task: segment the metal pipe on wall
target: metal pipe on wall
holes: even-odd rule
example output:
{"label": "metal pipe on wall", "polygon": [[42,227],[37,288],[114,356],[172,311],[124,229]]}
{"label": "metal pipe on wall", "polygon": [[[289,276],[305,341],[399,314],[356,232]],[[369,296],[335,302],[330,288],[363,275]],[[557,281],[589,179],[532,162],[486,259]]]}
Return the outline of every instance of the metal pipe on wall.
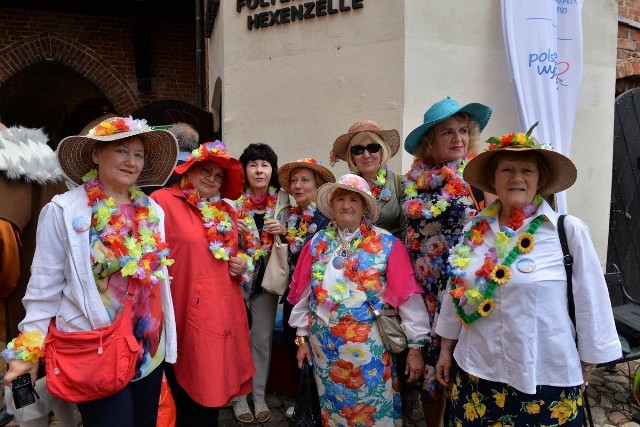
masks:
{"label": "metal pipe on wall", "polygon": [[196,75],[197,97],[196,102],[199,107],[206,109],[204,95],[205,90],[204,71],[204,30],[203,21],[204,13],[203,0],[195,0],[195,22],[196,44]]}

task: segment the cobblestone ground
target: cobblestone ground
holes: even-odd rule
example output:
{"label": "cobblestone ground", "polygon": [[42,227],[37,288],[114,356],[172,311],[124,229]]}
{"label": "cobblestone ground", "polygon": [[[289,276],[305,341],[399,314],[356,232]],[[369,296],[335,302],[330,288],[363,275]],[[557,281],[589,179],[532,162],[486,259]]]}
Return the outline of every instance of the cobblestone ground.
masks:
{"label": "cobblestone ground", "polygon": [[[640,426],[631,418],[635,414],[640,414],[640,406],[636,403],[631,391],[630,380],[640,363],[636,362],[617,364],[615,372],[609,372],[604,368],[600,368],[595,371],[590,381],[591,385],[587,391],[587,395],[590,402],[595,427],[605,427],[620,426],[631,427]],[[266,401],[271,410],[271,418],[262,426],[266,427],[289,426],[284,412],[293,403],[293,399],[276,394],[267,394]],[[235,420],[230,406],[222,409],[220,413],[219,422],[219,427],[236,427],[248,426]],[[404,425],[408,427],[422,427],[426,426],[419,403],[415,403],[413,412],[407,417]],[[52,415],[50,427],[59,425]],[[14,427],[19,425],[13,420],[8,426]],[[77,414],[78,427],[82,426],[78,412]],[[208,423],[204,419],[201,426],[206,427]],[[0,366],[0,368],[4,373],[4,366]],[[0,392],[0,396],[4,393]]]}

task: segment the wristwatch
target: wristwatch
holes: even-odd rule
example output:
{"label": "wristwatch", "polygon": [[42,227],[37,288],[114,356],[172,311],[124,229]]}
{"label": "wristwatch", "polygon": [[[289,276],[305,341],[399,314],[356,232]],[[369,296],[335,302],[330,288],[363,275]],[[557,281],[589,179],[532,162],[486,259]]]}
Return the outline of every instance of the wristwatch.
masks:
{"label": "wristwatch", "polygon": [[307,343],[308,343],[308,337],[306,336],[296,336],[295,341],[294,341],[297,347],[299,347],[304,344]]}

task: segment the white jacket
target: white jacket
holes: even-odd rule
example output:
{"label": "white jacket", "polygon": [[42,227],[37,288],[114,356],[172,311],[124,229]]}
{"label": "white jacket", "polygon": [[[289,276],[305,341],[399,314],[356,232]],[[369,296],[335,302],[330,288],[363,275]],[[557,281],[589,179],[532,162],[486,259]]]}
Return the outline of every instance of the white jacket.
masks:
{"label": "white jacket", "polygon": [[[74,222],[90,221],[91,211],[83,185],[56,197],[42,209],[39,219],[37,231],[37,244],[31,269],[31,276],[23,302],[27,314],[18,327],[22,332],[37,329],[46,334],[50,320],[55,315],[57,328],[65,332],[91,330],[107,326],[111,323],[95,282],[90,263],[89,230],[78,231],[73,227]],[[166,344],[166,362],[174,363],[177,357],[176,327],[168,278],[159,282],[163,307]],[[164,211],[154,200],[149,199],[160,221],[160,231],[164,239]],[[166,265],[163,269],[165,277],[169,277]]]}

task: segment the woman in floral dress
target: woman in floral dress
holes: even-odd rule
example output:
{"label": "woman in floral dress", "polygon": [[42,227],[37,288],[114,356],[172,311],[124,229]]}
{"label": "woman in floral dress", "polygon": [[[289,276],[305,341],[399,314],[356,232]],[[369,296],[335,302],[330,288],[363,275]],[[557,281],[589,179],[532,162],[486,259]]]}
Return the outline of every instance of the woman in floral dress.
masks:
{"label": "woman in floral dress", "polygon": [[319,210],[332,221],[326,229],[318,232],[303,249],[291,283],[289,301],[295,304],[289,324],[297,329],[298,361],[300,367],[305,358],[312,363],[320,397],[323,426],[402,426],[402,418],[399,390],[390,353],[385,349],[373,313],[373,308],[381,309],[385,303],[398,310],[410,349],[407,364],[410,382],[415,381],[422,373],[423,366],[421,348],[426,342],[430,331],[426,311],[411,269],[408,256],[403,244],[387,231],[372,225],[378,215],[378,206],[364,178],[348,173],[334,183],[325,184],[319,189],[317,200]]}
{"label": "woman in floral dress", "polygon": [[[566,216],[564,224],[559,223],[560,216],[541,197],[565,190],[573,184],[578,173],[570,159],[531,138],[528,134],[512,133],[489,139],[490,148],[470,161],[463,175],[469,184],[498,196],[499,201],[484,209],[465,227],[460,243],[451,250],[450,262],[453,267],[436,332],[441,336],[441,352],[436,368],[438,381],[452,389],[450,426],[554,426],[577,427],[583,424],[583,389],[595,365],[621,358],[621,348],[614,322],[606,284],[587,226],[576,217]],[[568,251],[573,257],[572,287],[568,287],[559,234],[560,229],[565,229]],[[574,311],[570,313],[569,294],[574,303]]]}
{"label": "woman in floral dress", "polygon": [[[447,260],[450,248],[456,244],[462,229],[477,212],[472,193],[461,176],[469,157],[470,148],[479,140],[479,134],[486,125],[491,115],[491,108],[481,104],[473,103],[461,107],[454,99],[447,98],[434,104],[424,115],[424,123],[412,131],[405,140],[405,150],[416,157],[411,169],[405,176],[403,210],[407,218],[407,229],[405,241],[417,279],[423,290],[425,302],[433,330],[436,324],[443,291],[446,286],[449,270]],[[445,401],[441,388],[435,379],[435,367],[440,349],[440,338],[433,333],[431,343],[422,350],[425,361],[424,379],[420,385],[422,402],[426,421],[429,427],[437,427],[442,425]]]}

